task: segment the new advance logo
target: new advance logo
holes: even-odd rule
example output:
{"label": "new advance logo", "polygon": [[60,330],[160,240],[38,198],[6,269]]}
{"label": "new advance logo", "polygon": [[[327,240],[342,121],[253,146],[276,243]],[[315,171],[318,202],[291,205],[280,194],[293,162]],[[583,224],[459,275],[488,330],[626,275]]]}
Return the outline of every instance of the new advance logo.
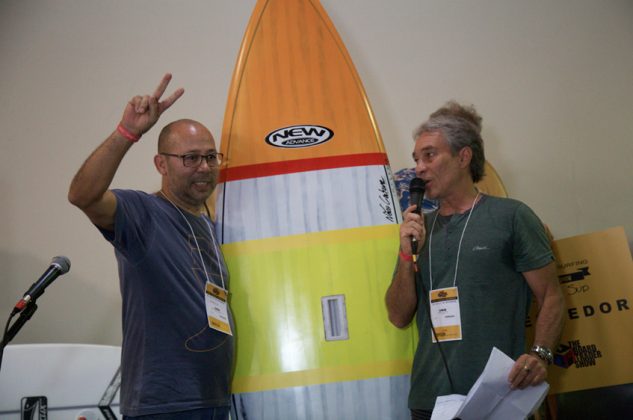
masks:
{"label": "new advance logo", "polygon": [[327,142],[333,137],[333,131],[323,126],[311,125],[296,125],[278,129],[268,134],[265,139],[267,143],[275,147],[292,148],[298,148],[314,146]]}

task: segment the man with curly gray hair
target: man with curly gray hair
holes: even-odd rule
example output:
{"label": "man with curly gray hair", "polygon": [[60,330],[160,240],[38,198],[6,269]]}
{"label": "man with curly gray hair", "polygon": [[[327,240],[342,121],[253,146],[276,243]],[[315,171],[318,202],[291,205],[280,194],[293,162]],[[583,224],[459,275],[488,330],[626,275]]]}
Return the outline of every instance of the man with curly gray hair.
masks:
{"label": "man with curly gray hair", "polygon": [[[429,419],[437,396],[452,394],[467,394],[486,364],[492,348],[496,347],[516,361],[508,376],[509,387],[520,388],[540,384],[547,378],[547,368],[552,362],[552,348],[557,344],[563,323],[563,297],[556,274],[553,254],[545,227],[530,208],[517,200],[490,196],[479,192],[474,184],[483,178],[485,160],[480,117],[474,108],[451,101],[433,113],[414,133],[415,146],[412,153],[417,177],[424,181],[426,198],[439,201],[439,209],[429,214],[419,213],[413,204],[405,210],[400,231],[400,249],[397,267],[385,297],[390,321],[399,328],[407,327],[415,317],[419,334],[419,341],[413,363],[409,401],[412,419]],[[525,321],[533,295],[539,307],[533,346],[525,347]],[[417,250],[413,249],[412,242],[417,242]]]}

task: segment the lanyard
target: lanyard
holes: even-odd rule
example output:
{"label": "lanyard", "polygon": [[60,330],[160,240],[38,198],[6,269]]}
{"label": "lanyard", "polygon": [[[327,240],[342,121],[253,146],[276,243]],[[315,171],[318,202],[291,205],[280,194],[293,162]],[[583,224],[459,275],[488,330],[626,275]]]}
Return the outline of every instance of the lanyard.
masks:
{"label": "lanyard", "polygon": [[[456,282],[459,262],[459,258],[463,239],[468,223],[473,211],[476,202],[481,192],[478,191],[470,209],[467,219],[460,238],[457,254],[455,268],[453,286],[455,288]],[[429,237],[429,268],[430,290],[433,290],[432,265],[432,240],[433,232],[436,221],[439,214],[439,208],[432,223],[431,231]]]}
{"label": "lanyard", "polygon": [[[186,217],[178,207],[160,190],[161,195],[169,202],[170,202],[173,206],[180,214],[185,221],[189,228],[197,248],[198,253],[205,275],[207,282],[211,283],[201,252],[196,236],[192,227]],[[220,262],[220,257],[219,252],[212,229],[208,220],[204,219],[206,223],[210,233],[214,249],[216,256],[218,262],[222,288],[226,290],[223,274]]]}

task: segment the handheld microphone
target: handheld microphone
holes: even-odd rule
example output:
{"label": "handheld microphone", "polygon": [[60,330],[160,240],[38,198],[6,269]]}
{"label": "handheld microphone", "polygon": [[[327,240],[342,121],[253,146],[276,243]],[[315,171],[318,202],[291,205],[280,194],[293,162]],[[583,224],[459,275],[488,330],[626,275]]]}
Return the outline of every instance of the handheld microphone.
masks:
{"label": "handheld microphone", "polygon": [[[411,205],[416,205],[416,209],[413,212],[417,214],[421,214],[422,207],[424,194],[425,190],[425,181],[421,179],[416,177],[411,180],[409,187],[409,196]],[[418,247],[418,243],[417,238],[413,237],[411,239],[412,255],[417,255]]]}
{"label": "handheld microphone", "polygon": [[50,265],[38,280],[34,283],[31,286],[21,299],[16,304],[13,310],[13,315],[14,315],[22,311],[30,302],[35,300],[44,293],[45,289],[59,276],[68,272],[70,268],[70,262],[68,258],[64,256],[55,256],[52,260]]}

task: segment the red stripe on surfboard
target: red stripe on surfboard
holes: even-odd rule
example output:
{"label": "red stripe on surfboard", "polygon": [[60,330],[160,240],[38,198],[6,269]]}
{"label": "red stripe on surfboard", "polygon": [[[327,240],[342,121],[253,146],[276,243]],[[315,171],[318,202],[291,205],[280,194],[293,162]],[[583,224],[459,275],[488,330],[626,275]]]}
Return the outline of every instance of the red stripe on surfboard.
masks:
{"label": "red stripe on surfboard", "polygon": [[219,182],[223,182],[262,177],[300,172],[347,167],[377,165],[389,165],[388,159],[386,153],[365,153],[363,154],[340,155],[328,157],[321,157],[305,159],[239,166],[225,168],[220,171]]}

